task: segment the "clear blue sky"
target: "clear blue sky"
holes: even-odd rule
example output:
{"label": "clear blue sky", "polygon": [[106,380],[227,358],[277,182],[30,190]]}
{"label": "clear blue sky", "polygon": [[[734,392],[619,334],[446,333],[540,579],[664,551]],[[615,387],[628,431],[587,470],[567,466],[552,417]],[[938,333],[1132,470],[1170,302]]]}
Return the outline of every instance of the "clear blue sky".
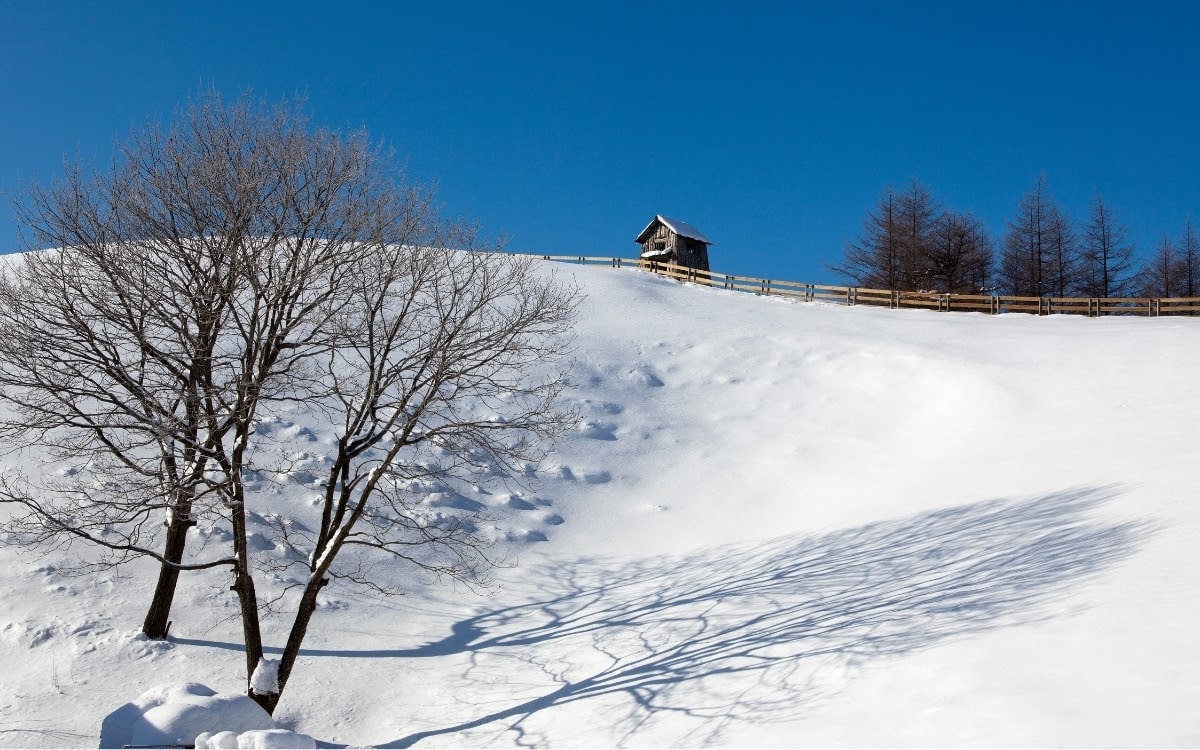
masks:
{"label": "clear blue sky", "polygon": [[[1097,190],[1122,218],[1140,251],[1151,251],[1165,232],[1176,235],[1189,215],[1200,220],[1200,4],[1189,2],[708,3],[558,2],[77,2],[0,0],[0,187],[18,191],[23,180],[57,175],[64,154],[105,161],[113,142],[149,118],[161,118],[199,89],[214,86],[233,96],[248,88],[270,99],[305,91],[314,119],[329,125],[364,126],[397,149],[413,178],[436,183],[448,212],[473,217],[489,235],[507,235],[511,248],[551,254],[633,255],[636,233],[658,212],[690,222],[712,237],[714,270],[805,281],[833,281],[821,261],[836,261],[885,187],[920,179],[949,206],[978,213],[998,241],[1021,196],[1045,172],[1052,193],[1075,219],[1083,218]],[[16,225],[6,204],[0,216],[0,252],[17,249]]]}

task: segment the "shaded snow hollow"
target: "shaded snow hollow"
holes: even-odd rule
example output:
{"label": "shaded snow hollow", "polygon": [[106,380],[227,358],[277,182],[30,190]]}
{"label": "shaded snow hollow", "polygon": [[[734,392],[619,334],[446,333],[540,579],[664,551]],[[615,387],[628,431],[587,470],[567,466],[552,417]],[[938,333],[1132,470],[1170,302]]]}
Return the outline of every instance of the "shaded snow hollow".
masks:
{"label": "shaded snow hollow", "polygon": [[[1200,410],[1200,320],[1005,316],[830,307],[680,284],[634,271],[545,265],[547,270],[575,277],[588,297],[580,312],[577,352],[564,397],[582,420],[540,467],[528,467],[520,483],[480,474],[472,484],[412,487],[428,513],[487,516],[480,526],[508,556],[489,593],[412,582],[404,569],[375,571],[407,583],[409,596],[385,601],[335,583],[326,589],[273,724],[257,728],[205,727],[243,734],[282,727],[334,744],[405,746],[715,745],[819,747],[1200,746],[1200,640],[1193,636],[1200,605],[1200,522],[1191,416]],[[143,693],[139,739],[208,702],[242,717],[243,659],[228,578],[216,572],[182,578],[169,643],[137,638],[151,565],[66,576],[61,550],[40,559],[0,546],[0,664],[0,746],[88,746],[115,738],[131,696]],[[287,563],[277,530],[311,528],[312,481],[321,472],[329,430],[321,416],[298,406],[261,426],[287,442],[289,471],[252,477],[254,551],[265,564]],[[210,523],[194,530],[193,549],[228,544],[229,529]],[[263,635],[276,659],[290,623],[268,617]],[[290,585],[286,573],[263,584],[266,597]],[[3,470],[33,467],[8,455]]]}

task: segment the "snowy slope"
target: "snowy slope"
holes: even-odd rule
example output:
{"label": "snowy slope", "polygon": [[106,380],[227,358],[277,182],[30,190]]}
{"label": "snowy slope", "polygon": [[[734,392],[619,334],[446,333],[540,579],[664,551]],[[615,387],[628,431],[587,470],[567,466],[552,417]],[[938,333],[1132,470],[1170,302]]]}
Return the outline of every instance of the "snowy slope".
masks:
{"label": "snowy slope", "polygon": [[[1196,502],[1193,419],[1199,407],[1200,320],[1046,318],[828,307],[684,285],[628,270],[557,266],[577,279],[588,297],[580,312],[578,354],[567,395],[581,410],[579,430],[560,444],[530,486],[448,499],[490,507],[513,556],[488,593],[451,585],[415,586],[407,597],[382,602],[353,591],[329,592],[277,715],[285,725],[329,743],[399,746],[537,745],[986,746],[1200,746],[1200,646],[1192,633],[1200,608],[1200,510]],[[149,643],[137,638],[146,568],[67,578],[59,560],[0,546],[0,747],[94,746],[106,716],[156,683],[197,681],[228,693],[241,689],[235,609],[220,575],[190,577],[177,600],[172,643]],[[324,427],[299,412],[280,424],[319,457]],[[303,502],[303,486],[282,479],[275,513]],[[201,529],[197,534],[219,544],[221,528]]]}

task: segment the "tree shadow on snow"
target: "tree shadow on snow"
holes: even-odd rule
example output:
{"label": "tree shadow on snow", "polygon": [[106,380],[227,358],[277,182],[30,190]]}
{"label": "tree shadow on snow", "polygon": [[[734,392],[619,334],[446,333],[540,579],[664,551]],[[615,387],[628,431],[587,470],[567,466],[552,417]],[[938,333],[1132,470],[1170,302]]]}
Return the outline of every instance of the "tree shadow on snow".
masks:
{"label": "tree shadow on snow", "polygon": [[[1089,519],[1089,512],[1118,494],[1119,487],[1078,488],[1023,500],[992,500],[815,536],[786,537],[762,544],[729,546],[678,557],[655,557],[631,563],[592,558],[532,571],[522,578],[539,593],[526,603],[491,611],[460,621],[446,638],[408,651],[410,657],[469,652],[470,665],[462,676],[456,712],[487,710],[469,721],[412,732],[383,746],[406,748],[428,738],[478,730],[490,745],[507,735],[519,744],[546,744],[531,718],[544,709],[593,700],[618,744],[667,714],[692,718],[671,745],[719,742],[723,728],[740,721],[769,722],[798,717],[813,701],[845,684],[846,674],[867,661],[905,653],[985,631],[1049,618],[1065,609],[1072,588],[1134,552],[1153,528],[1148,522]],[[498,708],[487,684],[500,686],[508,704]]]}

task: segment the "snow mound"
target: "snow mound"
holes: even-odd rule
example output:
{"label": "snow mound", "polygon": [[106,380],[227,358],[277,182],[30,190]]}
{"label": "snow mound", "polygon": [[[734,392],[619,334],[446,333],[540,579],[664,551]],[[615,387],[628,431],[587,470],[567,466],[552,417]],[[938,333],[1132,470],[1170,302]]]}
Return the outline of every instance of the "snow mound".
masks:
{"label": "snow mound", "polygon": [[247,696],[219,694],[206,686],[198,683],[157,685],[108,716],[102,729],[101,746],[108,747],[127,745],[156,746],[193,744],[197,747],[244,748],[315,748],[314,739],[281,729],[264,709]]}
{"label": "snow mound", "polygon": [[279,660],[261,658],[250,680],[251,687],[255,694],[262,695],[279,692],[278,681]]}
{"label": "snow mound", "polygon": [[245,750],[276,749],[316,750],[316,742],[312,737],[282,729],[269,729],[265,730],[253,730],[239,734],[230,730],[216,733],[202,733],[195,738],[195,746],[196,750]]}

